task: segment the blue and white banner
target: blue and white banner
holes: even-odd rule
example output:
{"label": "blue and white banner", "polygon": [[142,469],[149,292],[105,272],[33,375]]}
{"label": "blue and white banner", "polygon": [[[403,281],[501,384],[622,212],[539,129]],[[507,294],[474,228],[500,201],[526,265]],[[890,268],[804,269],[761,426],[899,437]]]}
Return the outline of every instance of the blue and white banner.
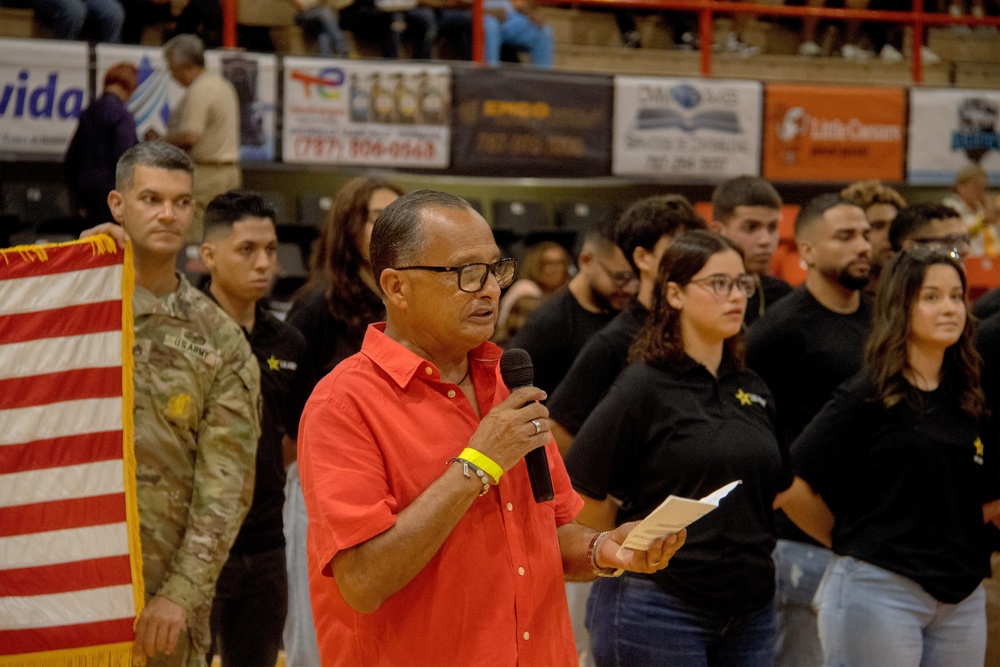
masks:
{"label": "blue and white banner", "polygon": [[763,86],[758,82],[734,81],[714,81],[626,76],[616,76],[614,83],[614,117],[612,173],[616,175],[647,175],[715,182],[739,175],[760,173],[761,136]]}
{"label": "blue and white banner", "polygon": [[166,67],[161,47],[98,44],[96,50],[97,88],[101,87],[105,74],[110,67],[123,62],[132,64],[137,68],[139,76],[139,85],[126,105],[135,118],[139,140],[156,140],[166,136],[170,111],[182,97],[184,89],[172,79]]}
{"label": "blue and white banner", "polygon": [[991,182],[1000,184],[1000,90],[910,89],[910,112],[907,177],[908,182],[920,185],[952,185],[959,170],[968,164],[979,164],[989,175]]}
{"label": "blue and white banner", "polygon": [[76,126],[79,114],[90,102],[88,75],[88,52],[86,43],[29,39],[0,39],[0,154],[63,155]]}

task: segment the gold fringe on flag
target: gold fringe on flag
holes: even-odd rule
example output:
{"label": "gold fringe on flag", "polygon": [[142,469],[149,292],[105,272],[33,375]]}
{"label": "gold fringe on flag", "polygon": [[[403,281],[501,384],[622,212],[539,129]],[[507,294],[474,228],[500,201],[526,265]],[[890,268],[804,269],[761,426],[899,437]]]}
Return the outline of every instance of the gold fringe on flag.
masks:
{"label": "gold fringe on flag", "polygon": [[132,667],[132,642],[50,651],[0,657],[0,663],[5,667]]}

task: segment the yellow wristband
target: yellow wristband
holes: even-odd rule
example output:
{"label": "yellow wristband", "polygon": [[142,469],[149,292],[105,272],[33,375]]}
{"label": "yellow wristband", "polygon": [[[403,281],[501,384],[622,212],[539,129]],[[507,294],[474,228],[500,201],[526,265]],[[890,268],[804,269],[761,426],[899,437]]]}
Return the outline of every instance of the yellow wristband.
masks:
{"label": "yellow wristband", "polygon": [[484,454],[474,449],[466,447],[457,458],[466,460],[484,471],[493,479],[494,483],[499,483],[500,478],[504,472],[502,468],[491,459]]}

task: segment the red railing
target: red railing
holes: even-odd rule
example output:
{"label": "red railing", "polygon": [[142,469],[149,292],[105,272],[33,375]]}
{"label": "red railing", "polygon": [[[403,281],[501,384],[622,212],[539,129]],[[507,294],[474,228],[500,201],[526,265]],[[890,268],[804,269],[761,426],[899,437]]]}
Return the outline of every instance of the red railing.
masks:
{"label": "red railing", "polygon": [[[945,13],[930,13],[923,11],[924,0],[913,0],[913,8],[911,12],[821,8],[760,4],[727,0],[534,0],[538,4],[553,6],[567,6],[603,9],[681,10],[697,12],[699,16],[700,50],[700,72],[705,77],[712,76],[712,24],[715,14],[749,14],[759,16],[809,17],[829,19],[895,23],[912,26],[911,53],[912,81],[918,84],[923,80],[922,60],[920,54],[925,28],[929,26],[960,25],[1000,27],[1000,17],[951,16]],[[223,42],[225,47],[237,47],[236,28],[236,0],[221,0],[223,13]],[[482,0],[473,0],[473,60],[483,63]]]}

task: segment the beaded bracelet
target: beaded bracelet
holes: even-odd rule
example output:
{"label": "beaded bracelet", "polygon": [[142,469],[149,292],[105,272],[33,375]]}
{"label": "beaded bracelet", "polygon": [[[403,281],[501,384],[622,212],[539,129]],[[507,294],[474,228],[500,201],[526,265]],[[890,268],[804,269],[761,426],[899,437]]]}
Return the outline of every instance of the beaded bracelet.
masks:
{"label": "beaded bracelet", "polygon": [[609,535],[611,531],[604,531],[594,535],[589,545],[587,555],[587,559],[592,569],[594,575],[598,577],[619,577],[624,571],[623,569],[607,568],[602,568],[597,565],[597,553],[601,542]]}
{"label": "beaded bracelet", "polygon": [[464,476],[471,479],[470,468],[475,471],[475,473],[483,484],[483,488],[478,495],[481,496],[486,494],[490,488],[489,476],[480,468],[466,460],[456,457],[454,457],[447,462],[448,465],[457,462],[461,463]]}

